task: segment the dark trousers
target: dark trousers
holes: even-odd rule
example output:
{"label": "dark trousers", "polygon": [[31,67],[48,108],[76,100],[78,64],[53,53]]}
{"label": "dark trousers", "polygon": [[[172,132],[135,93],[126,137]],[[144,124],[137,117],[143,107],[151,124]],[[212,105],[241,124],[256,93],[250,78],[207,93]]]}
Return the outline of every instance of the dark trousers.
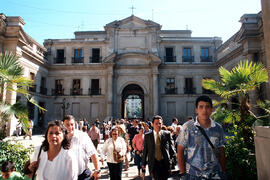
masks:
{"label": "dark trousers", "polygon": [[122,163],[107,163],[109,168],[110,180],[121,180],[122,172],[122,164],[124,163],[120,162]]}
{"label": "dark trousers", "polygon": [[153,171],[153,176],[155,180],[167,180],[169,176],[169,170],[167,166],[166,168],[166,164],[164,160],[158,161],[155,158],[155,161]]}
{"label": "dark trousers", "polygon": [[135,152],[135,154],[134,161],[137,166],[137,168],[139,171],[142,167],[142,157]]}

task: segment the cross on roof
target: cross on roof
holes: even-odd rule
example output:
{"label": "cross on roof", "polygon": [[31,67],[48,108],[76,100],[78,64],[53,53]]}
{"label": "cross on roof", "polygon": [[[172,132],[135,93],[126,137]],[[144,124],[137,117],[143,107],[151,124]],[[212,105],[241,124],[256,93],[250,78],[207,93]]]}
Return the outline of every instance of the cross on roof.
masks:
{"label": "cross on roof", "polygon": [[132,4],[132,7],[128,8],[132,10],[132,15],[134,15],[133,10],[136,9]]}

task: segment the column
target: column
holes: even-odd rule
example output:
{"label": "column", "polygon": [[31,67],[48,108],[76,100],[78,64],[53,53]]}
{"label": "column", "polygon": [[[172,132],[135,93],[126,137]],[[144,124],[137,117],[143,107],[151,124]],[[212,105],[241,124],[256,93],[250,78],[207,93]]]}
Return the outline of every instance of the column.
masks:
{"label": "column", "polygon": [[108,94],[107,98],[108,96],[107,103],[107,116],[111,116],[113,115],[112,112],[113,96],[113,74],[114,73],[110,72],[108,74],[108,84],[107,88],[108,88],[107,90]]}
{"label": "column", "polygon": [[155,69],[152,69],[153,73],[152,75],[153,77],[153,102],[152,100],[153,104],[153,114],[156,115],[159,113],[159,100],[158,91],[159,93],[158,88],[159,88],[158,83],[158,71],[156,66]]}

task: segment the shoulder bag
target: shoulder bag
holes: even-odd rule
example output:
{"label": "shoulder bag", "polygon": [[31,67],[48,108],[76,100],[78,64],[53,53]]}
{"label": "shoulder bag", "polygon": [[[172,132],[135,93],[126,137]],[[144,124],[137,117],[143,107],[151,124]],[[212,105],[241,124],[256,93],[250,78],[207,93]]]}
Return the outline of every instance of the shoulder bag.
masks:
{"label": "shoulder bag", "polygon": [[[36,175],[36,172],[38,168],[39,167],[35,168],[32,176],[32,180],[34,180]],[[37,157],[37,161],[39,159],[41,152],[42,148],[42,144],[39,150],[38,156]]]}
{"label": "shoulder bag", "polygon": [[114,149],[113,150],[113,155],[114,161],[116,161],[118,163],[122,162],[124,157],[120,155],[120,153],[115,149],[115,145],[113,140],[112,139]]}
{"label": "shoulder bag", "polygon": [[212,142],[211,142],[204,129],[200,126],[196,125],[196,126],[204,136],[210,145],[213,151],[213,152],[218,160],[219,160],[220,156],[220,152],[219,148],[215,147]]}

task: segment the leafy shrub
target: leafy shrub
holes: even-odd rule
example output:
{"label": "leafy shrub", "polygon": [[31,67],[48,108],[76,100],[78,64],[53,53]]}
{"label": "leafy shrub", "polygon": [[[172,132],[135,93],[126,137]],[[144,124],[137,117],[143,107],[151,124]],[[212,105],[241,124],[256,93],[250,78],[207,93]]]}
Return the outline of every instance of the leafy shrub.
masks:
{"label": "leafy shrub", "polygon": [[29,160],[30,154],[33,152],[34,148],[35,147],[31,146],[28,148],[24,147],[21,143],[12,143],[9,141],[6,142],[0,141],[0,164],[4,163],[3,162],[8,160],[13,162],[17,171],[22,172],[24,165],[27,160]]}
{"label": "leafy shrub", "polygon": [[235,180],[239,180],[243,179],[250,180],[256,180],[257,178],[257,170],[256,165],[255,148],[253,143],[253,147],[247,147],[247,145],[244,140],[243,136],[238,132],[241,132],[241,127],[234,125],[233,129],[231,130],[233,134],[233,136],[228,136],[226,137],[228,141],[226,147],[225,145],[226,161],[226,167],[227,171],[228,179]]}

